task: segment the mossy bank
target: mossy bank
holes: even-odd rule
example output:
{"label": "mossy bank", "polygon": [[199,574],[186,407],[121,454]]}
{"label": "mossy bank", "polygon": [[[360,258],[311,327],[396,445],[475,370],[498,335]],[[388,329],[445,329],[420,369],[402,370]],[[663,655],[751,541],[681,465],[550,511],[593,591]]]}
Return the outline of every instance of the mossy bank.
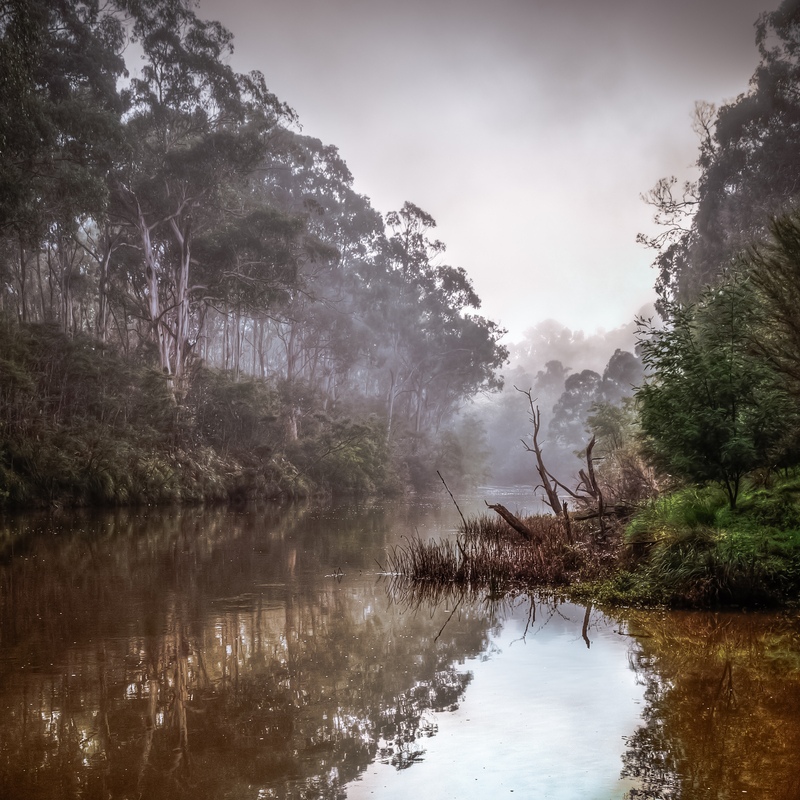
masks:
{"label": "mossy bank", "polygon": [[746,484],[735,509],[731,509],[725,493],[716,487],[682,489],[653,501],[641,510],[625,528],[618,562],[613,573],[599,580],[573,585],[569,590],[578,599],[589,599],[616,605],[658,605],[674,607],[749,607],[797,605],[800,598],[800,476],[793,474],[774,478],[769,485]]}

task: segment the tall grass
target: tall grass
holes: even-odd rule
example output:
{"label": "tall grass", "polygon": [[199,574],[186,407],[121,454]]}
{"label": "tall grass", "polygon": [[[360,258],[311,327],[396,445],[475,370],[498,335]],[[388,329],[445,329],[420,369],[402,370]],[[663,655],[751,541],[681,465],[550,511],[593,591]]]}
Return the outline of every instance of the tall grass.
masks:
{"label": "tall grass", "polygon": [[531,541],[524,540],[499,518],[481,515],[467,519],[456,536],[426,541],[417,536],[390,551],[387,570],[397,578],[416,583],[429,583],[441,586],[453,585],[505,590],[516,587],[540,587],[561,586],[577,581],[598,578],[613,563],[616,546],[615,540],[598,541],[590,524],[572,522],[574,542],[568,542],[561,521],[554,516],[535,516],[524,519],[534,535]]}

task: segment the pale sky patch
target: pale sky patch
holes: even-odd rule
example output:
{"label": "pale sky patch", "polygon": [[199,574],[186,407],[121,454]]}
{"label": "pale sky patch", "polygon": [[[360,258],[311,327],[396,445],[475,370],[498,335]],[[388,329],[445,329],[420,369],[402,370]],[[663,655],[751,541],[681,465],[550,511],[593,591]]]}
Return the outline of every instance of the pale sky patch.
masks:
{"label": "pale sky patch", "polygon": [[690,128],[695,100],[719,103],[745,90],[758,60],[753,26],[760,12],[777,8],[778,0],[492,0],[200,0],[199,16],[222,21],[235,35],[232,65],[238,70],[261,69],[271,90],[297,110],[305,133],[337,146],[355,177],[355,186],[383,214],[411,200],[438,220],[436,235],[447,244],[446,262],[466,269],[483,301],[482,313],[508,327],[511,342],[541,319],[554,318],[574,329],[613,328],[625,323],[653,297],[652,253],[635,242],[638,231],[652,232],[650,211],[639,198],[662,176],[692,177],[698,142]]}

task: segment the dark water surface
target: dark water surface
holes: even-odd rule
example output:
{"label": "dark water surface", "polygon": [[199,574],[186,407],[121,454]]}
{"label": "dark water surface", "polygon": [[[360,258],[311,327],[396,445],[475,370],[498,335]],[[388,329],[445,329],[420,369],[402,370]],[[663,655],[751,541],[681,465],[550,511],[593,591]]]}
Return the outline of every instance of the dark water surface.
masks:
{"label": "dark water surface", "polygon": [[[600,800],[619,798],[800,798],[800,627],[796,614],[603,613],[552,600],[409,593],[378,574],[388,550],[409,535],[451,535],[459,517],[446,497],[426,502],[246,509],[144,509],[17,516],[0,523],[0,797],[5,798],[413,798],[482,798],[498,796]],[[521,504],[492,494],[513,509]]]}

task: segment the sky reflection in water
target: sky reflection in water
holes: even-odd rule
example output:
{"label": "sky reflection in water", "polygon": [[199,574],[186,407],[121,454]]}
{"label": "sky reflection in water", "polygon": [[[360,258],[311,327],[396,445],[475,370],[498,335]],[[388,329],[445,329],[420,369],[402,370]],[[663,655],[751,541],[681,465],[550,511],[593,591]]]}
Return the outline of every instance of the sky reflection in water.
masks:
{"label": "sky reflection in water", "polygon": [[[390,582],[378,576],[377,562],[409,533],[451,536],[459,516],[447,498],[426,502],[322,508],[136,510],[24,516],[7,521],[0,551],[0,750],[0,798],[247,798],[485,797],[494,795],[615,800],[637,785],[620,779],[623,769],[644,781],[645,797],[709,800],[724,796],[794,800],[800,795],[794,755],[800,748],[800,629],[796,614],[694,614],[625,611],[618,623],[594,611],[584,632],[584,608],[543,602],[531,620],[526,596],[489,605],[482,591],[470,599],[441,598],[436,607],[390,591]],[[480,503],[467,499],[463,511],[476,511]]]}
{"label": "sky reflection in water", "polygon": [[521,596],[496,627],[486,653],[463,664],[474,676],[457,711],[439,716],[437,735],[420,743],[420,756],[413,768],[399,773],[380,763],[369,767],[364,777],[348,787],[348,798],[406,798],[426,795],[441,798],[481,798],[514,794],[519,797],[580,798],[622,798],[632,783],[620,779],[625,740],[639,723],[643,690],[627,663],[628,640],[619,634],[617,625],[596,612],[592,614],[587,634],[592,647],[588,649],[581,635],[585,610],[570,604],[537,606],[535,619],[529,619],[530,601]]}

